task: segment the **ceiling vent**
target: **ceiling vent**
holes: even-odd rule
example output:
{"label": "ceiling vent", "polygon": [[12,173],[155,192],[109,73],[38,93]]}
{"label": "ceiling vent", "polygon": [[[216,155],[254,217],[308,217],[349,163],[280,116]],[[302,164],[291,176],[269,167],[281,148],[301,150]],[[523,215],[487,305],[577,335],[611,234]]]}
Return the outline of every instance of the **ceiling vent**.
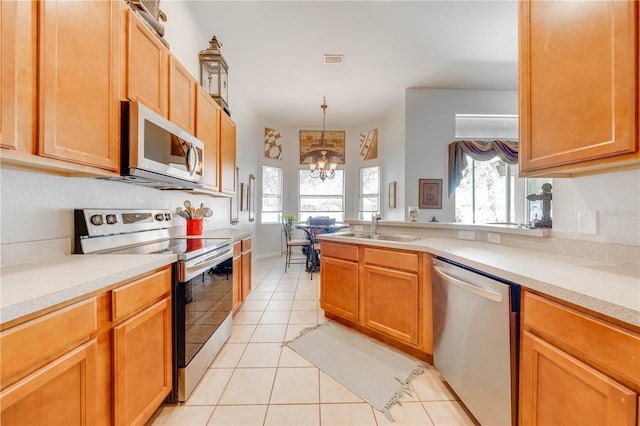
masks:
{"label": "ceiling vent", "polygon": [[343,55],[337,54],[324,54],[324,64],[338,64],[342,63],[343,59]]}

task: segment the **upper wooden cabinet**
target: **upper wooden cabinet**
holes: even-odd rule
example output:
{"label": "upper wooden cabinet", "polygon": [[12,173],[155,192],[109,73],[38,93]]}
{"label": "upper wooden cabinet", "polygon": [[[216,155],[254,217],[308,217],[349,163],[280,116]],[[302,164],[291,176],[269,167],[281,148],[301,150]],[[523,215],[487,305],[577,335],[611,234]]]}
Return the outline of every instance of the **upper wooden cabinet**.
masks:
{"label": "upper wooden cabinet", "polygon": [[227,114],[220,109],[219,111],[220,121],[220,151],[219,192],[232,195],[236,193],[236,125]]}
{"label": "upper wooden cabinet", "polygon": [[39,85],[38,155],[118,171],[119,162],[120,106],[119,102],[120,40],[120,24],[121,2],[100,1],[69,2],[65,1],[43,1],[38,3],[39,11],[38,79]]}
{"label": "upper wooden cabinet", "polygon": [[220,118],[219,113],[220,107],[202,86],[198,85],[196,93],[196,110],[195,135],[198,139],[202,140],[205,146],[204,154],[203,184],[205,189],[215,191],[219,190],[218,180],[220,139],[219,130],[219,122]]}
{"label": "upper wooden cabinet", "polygon": [[640,160],[638,149],[638,104],[639,94],[638,71],[638,1],[538,1],[526,0],[520,2],[519,82],[520,158],[520,176],[530,176],[581,172],[636,163]]}
{"label": "upper wooden cabinet", "polygon": [[1,102],[0,125],[0,147],[15,150],[20,150],[30,154],[35,136],[36,92],[35,76],[36,50],[36,3],[24,1],[2,1],[0,5],[0,77],[0,98]]}
{"label": "upper wooden cabinet", "polygon": [[168,119],[168,70],[169,50],[160,40],[135,14],[131,9],[126,10],[127,19],[127,97],[142,103],[162,116]]}
{"label": "upper wooden cabinet", "polygon": [[189,72],[174,56],[170,55],[169,58],[170,65],[169,74],[170,87],[169,92],[169,120],[180,126],[191,134],[195,134],[196,130],[196,87],[198,84],[194,77]]}

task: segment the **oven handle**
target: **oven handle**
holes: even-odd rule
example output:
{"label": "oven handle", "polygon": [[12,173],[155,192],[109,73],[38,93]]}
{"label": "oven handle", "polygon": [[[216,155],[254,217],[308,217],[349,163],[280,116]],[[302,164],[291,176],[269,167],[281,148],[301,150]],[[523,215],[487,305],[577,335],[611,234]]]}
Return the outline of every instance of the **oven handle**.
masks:
{"label": "oven handle", "polygon": [[216,257],[210,260],[205,259],[205,260],[196,264],[192,265],[185,265],[185,282],[198,275],[205,272],[214,267],[233,257],[233,251],[229,249],[225,254]]}

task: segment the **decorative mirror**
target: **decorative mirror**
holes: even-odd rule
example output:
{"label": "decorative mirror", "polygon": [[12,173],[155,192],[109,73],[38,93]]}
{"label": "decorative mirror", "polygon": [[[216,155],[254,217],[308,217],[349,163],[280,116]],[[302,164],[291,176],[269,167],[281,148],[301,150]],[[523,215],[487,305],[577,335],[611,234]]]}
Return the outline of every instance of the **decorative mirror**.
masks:
{"label": "decorative mirror", "polygon": [[[239,198],[241,195],[240,191],[236,190],[236,196],[230,198],[230,220],[231,224],[237,224],[239,221],[239,213],[238,208],[239,202]],[[236,183],[239,179],[239,169],[240,168],[236,167]]]}
{"label": "decorative mirror", "polygon": [[255,219],[255,176],[251,173],[249,177],[248,190],[248,202],[247,200],[248,208],[248,220],[252,223]]}

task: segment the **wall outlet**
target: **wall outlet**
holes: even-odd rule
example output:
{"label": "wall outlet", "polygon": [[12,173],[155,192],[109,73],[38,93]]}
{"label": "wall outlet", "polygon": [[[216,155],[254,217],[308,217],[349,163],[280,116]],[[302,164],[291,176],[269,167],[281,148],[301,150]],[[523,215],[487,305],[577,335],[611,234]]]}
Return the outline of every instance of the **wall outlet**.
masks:
{"label": "wall outlet", "polygon": [[354,232],[363,232],[364,230],[364,229],[363,225],[354,225]]}
{"label": "wall outlet", "polygon": [[594,235],[598,233],[598,211],[578,211],[578,221],[579,233],[584,234]]}
{"label": "wall outlet", "polygon": [[501,242],[501,235],[498,233],[487,232],[487,240],[489,243],[500,244]]}
{"label": "wall outlet", "polygon": [[458,231],[458,239],[467,240],[475,240],[475,232],[473,231]]}

